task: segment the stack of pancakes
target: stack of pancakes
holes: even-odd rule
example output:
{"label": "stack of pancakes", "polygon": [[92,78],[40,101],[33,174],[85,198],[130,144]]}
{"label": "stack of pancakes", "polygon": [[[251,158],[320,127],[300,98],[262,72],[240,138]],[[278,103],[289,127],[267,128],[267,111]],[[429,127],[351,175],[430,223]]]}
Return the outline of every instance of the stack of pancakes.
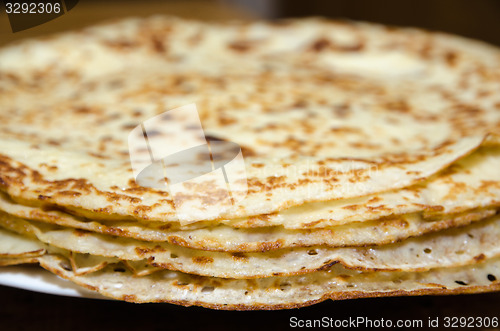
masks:
{"label": "stack of pancakes", "polygon": [[[111,298],[133,302],[166,302],[223,309],[275,309],[305,306],[325,300],[379,296],[472,293],[499,290],[500,284],[500,170],[500,51],[492,46],[451,35],[353,22],[335,22],[318,19],[224,24],[195,22],[168,17],[154,17],[147,19],[130,19],[36,40],[23,41],[0,50],[0,265],[35,263],[60,276]],[[166,188],[142,186],[135,179],[128,145],[130,132],[152,117],[194,103],[207,138],[239,144],[244,160],[245,185],[235,186],[243,198],[229,201],[205,188],[214,184],[207,180],[184,185],[182,197]]]}

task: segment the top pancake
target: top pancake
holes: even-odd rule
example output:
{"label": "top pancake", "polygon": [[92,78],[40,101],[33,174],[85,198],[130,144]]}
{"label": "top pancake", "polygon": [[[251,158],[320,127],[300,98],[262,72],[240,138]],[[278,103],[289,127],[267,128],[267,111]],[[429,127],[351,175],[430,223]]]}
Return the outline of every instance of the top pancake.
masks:
{"label": "top pancake", "polygon": [[[500,87],[500,53],[496,48],[458,37],[412,29],[398,29],[363,23],[332,22],[316,19],[287,21],[280,23],[211,24],[161,17],[147,19],[131,19],[43,39],[19,43],[0,50],[0,184],[3,190],[22,203],[40,205],[53,204],[96,218],[135,218],[187,224],[207,219],[230,219],[270,213],[310,202],[353,198],[403,188],[425,180],[478,148],[488,133],[500,132],[500,98],[496,92]],[[240,144],[245,158],[248,194],[235,206],[200,191],[202,181],[184,192],[186,205],[218,206],[219,215],[207,217],[203,212],[184,214],[176,212],[170,194],[165,190],[141,187],[135,183],[128,153],[128,135],[133,128],[157,114],[191,103],[196,103],[206,135]]]}

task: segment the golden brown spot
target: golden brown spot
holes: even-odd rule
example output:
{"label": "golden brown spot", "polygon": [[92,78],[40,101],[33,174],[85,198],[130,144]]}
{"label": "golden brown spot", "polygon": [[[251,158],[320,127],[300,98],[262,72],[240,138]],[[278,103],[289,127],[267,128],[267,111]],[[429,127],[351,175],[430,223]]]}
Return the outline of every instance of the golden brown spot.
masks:
{"label": "golden brown spot", "polygon": [[219,124],[223,126],[225,125],[229,125],[233,124],[237,122],[236,119],[226,116],[222,116],[218,118],[218,120]]}
{"label": "golden brown spot", "polygon": [[153,249],[141,247],[136,247],[135,250],[138,255],[143,256],[148,254],[154,251]]}
{"label": "golden brown spot", "polygon": [[254,47],[255,43],[251,41],[245,40],[238,40],[240,41],[235,41],[231,42],[228,44],[228,48],[232,50],[240,53],[244,53],[249,51],[250,49]]}
{"label": "golden brown spot", "polygon": [[303,179],[299,179],[298,182],[299,185],[304,185],[314,182],[311,179],[307,178]]}
{"label": "golden brown spot", "polygon": [[129,41],[122,41],[110,40],[108,41],[104,41],[104,44],[109,47],[111,48],[115,48],[121,50],[127,50],[132,49],[138,46],[136,43]]}
{"label": "golden brown spot", "polygon": [[355,205],[350,205],[344,206],[341,208],[354,211],[359,209],[362,207],[359,205],[353,204]]}
{"label": "golden brown spot", "polygon": [[186,247],[188,246],[188,242],[182,238],[178,236],[176,236],[172,235],[174,236],[170,236],[166,239],[172,244]]}
{"label": "golden brown spot", "polygon": [[72,233],[79,237],[83,237],[89,234],[89,231],[87,231],[79,229],[75,229]]}
{"label": "golden brown spot", "polygon": [[433,205],[429,206],[425,206],[426,210],[434,212],[441,212],[445,210],[444,206],[440,205]]}
{"label": "golden brown spot", "polygon": [[481,184],[477,189],[478,192],[484,192],[493,189],[500,188],[500,184],[497,181],[481,180]]}
{"label": "golden brown spot", "polygon": [[213,262],[213,258],[205,256],[197,256],[192,258],[193,262],[199,264],[206,264],[211,263]]}
{"label": "golden brown spot", "polygon": [[339,172],[335,170],[324,166],[320,166],[317,170],[310,170],[301,174],[307,177],[331,177],[327,179],[334,181],[339,181],[335,177],[338,173]]}
{"label": "golden brown spot", "polygon": [[189,283],[180,281],[175,281],[172,285],[176,287],[178,287],[182,289],[188,289],[189,287]]}
{"label": "golden brown spot", "polygon": [[195,46],[200,43],[203,38],[203,33],[200,31],[197,32],[188,38],[188,41],[189,45],[194,46]]}
{"label": "golden brown spot", "polygon": [[336,133],[352,133],[357,134],[361,133],[361,130],[359,128],[343,127],[334,127],[329,130]]}
{"label": "golden brown spot", "polygon": [[127,131],[130,130],[134,129],[137,125],[138,124],[126,124],[122,126],[122,129],[127,130]]}
{"label": "golden brown spot", "polygon": [[367,209],[371,211],[392,211],[392,208],[388,207],[387,207],[383,204],[376,206],[366,206]]}
{"label": "golden brown spot", "polygon": [[79,192],[75,191],[71,191],[67,190],[68,191],[62,191],[56,192],[56,195],[60,196],[64,196],[75,197],[83,195]]}
{"label": "golden brown spot", "polygon": [[[135,215],[142,216],[147,215],[152,209],[152,207],[150,206],[141,205],[134,208],[133,212]],[[137,198],[132,198],[129,200],[132,202],[131,200],[135,200],[134,202],[140,202],[141,200]]]}
{"label": "golden brown spot", "polygon": [[272,186],[275,186],[282,183],[286,180],[286,176],[278,176],[280,177],[275,176],[271,176],[266,178],[267,183]]}
{"label": "golden brown spot", "polygon": [[16,75],[10,72],[6,73],[5,72],[5,76],[9,79],[16,83],[19,83],[21,81],[19,77],[19,76]]}
{"label": "golden brown spot", "polygon": [[89,114],[93,112],[93,111],[90,107],[84,106],[79,106],[74,108],[74,113],[79,114]]}
{"label": "golden brown spot", "polygon": [[157,228],[160,230],[165,230],[163,231],[170,230],[172,227],[172,223],[168,223],[163,225],[162,225]]}
{"label": "golden brown spot", "polygon": [[130,302],[137,302],[136,296],[134,295],[123,295],[122,298],[123,301]]}
{"label": "golden brown spot", "polygon": [[337,44],[333,42],[329,39],[324,37],[318,39],[312,43],[309,49],[314,52],[321,52],[329,49],[334,51],[343,52],[356,52],[362,50],[364,47],[363,43],[359,42],[355,44],[347,45],[343,45]]}
{"label": "golden brown spot", "polygon": [[368,203],[374,203],[378,202],[382,200],[380,197],[374,197],[370,199],[369,198]]}
{"label": "golden brown spot", "polygon": [[93,212],[104,214],[111,214],[112,210],[112,207],[108,207],[110,206],[101,208],[93,209]]}
{"label": "golden brown spot", "polygon": [[59,141],[51,139],[50,139],[46,142],[50,145],[55,146],[59,146],[62,144]]}
{"label": "golden brown spot", "polygon": [[341,45],[343,46],[338,45],[336,46],[336,50],[346,52],[356,52],[360,51],[364,48],[364,44],[361,42],[358,43],[350,45]]}
{"label": "golden brown spot", "polygon": [[381,225],[384,226],[394,227],[401,228],[406,228],[410,225],[409,224],[406,220],[402,218],[397,217],[395,218],[387,218],[381,222]]}
{"label": "golden brown spot", "polygon": [[55,165],[49,165],[45,163],[42,163],[38,166],[43,167],[44,167],[50,171],[55,171],[59,168]]}
{"label": "golden brown spot", "polygon": [[129,233],[128,231],[119,228],[111,227],[103,227],[104,232],[107,234],[114,236],[123,236]]}
{"label": "golden brown spot", "polygon": [[163,39],[162,40],[161,36],[153,35],[151,39],[153,50],[158,53],[165,53],[166,51],[166,46]]}
{"label": "golden brown spot", "polygon": [[276,211],[275,213],[263,214],[252,216],[249,217],[249,220],[254,221],[267,222],[273,216],[277,215]]}
{"label": "golden brown spot", "polygon": [[263,242],[258,244],[258,250],[262,252],[270,251],[271,250],[275,250],[281,248],[283,245],[283,241],[281,240],[277,240],[273,242]]}
{"label": "golden brown spot", "polygon": [[445,53],[445,58],[446,62],[450,67],[454,67],[456,65],[458,57],[458,55],[456,52],[452,51],[449,51]]}
{"label": "golden brown spot", "polygon": [[307,102],[304,100],[299,100],[294,103],[293,103],[292,107],[295,108],[305,108],[307,106]]}
{"label": "golden brown spot", "polygon": [[456,199],[458,195],[462,193],[467,192],[468,188],[467,184],[462,182],[450,182],[451,187],[448,192],[444,199]]}
{"label": "golden brown spot", "polygon": [[249,260],[248,259],[248,258],[244,253],[236,252],[235,253],[231,253],[232,258],[236,260],[243,261]]}
{"label": "golden brown spot", "polygon": [[481,253],[481,254],[478,255],[474,257],[474,260],[478,263],[483,261],[487,258],[486,257],[485,255]]}
{"label": "golden brown spot", "polygon": [[339,278],[345,281],[349,280],[352,276],[351,275],[341,274],[337,276]]}
{"label": "golden brown spot", "polygon": [[244,157],[249,157],[256,156],[257,154],[254,150],[248,147],[244,146],[240,146],[243,156]]}
{"label": "golden brown spot", "polygon": [[323,262],[321,267],[318,268],[318,270],[326,270],[328,269],[334,265],[338,263],[338,261],[332,260],[326,260],[328,261]]}
{"label": "golden brown spot", "polygon": [[310,222],[304,224],[304,227],[311,227],[316,225],[324,221],[324,219],[320,219],[322,220],[318,220]]}
{"label": "golden brown spot", "polygon": [[331,41],[329,39],[325,38],[321,38],[315,41],[314,41],[310,47],[311,50],[315,52],[320,52],[331,47],[332,45]]}
{"label": "golden brown spot", "polygon": [[106,155],[93,152],[89,152],[91,153],[87,153],[91,156],[96,157],[94,158],[106,159],[107,157]]}
{"label": "golden brown spot", "polygon": [[406,101],[402,100],[397,100],[399,101],[391,101],[384,104],[384,108],[393,111],[395,111],[403,113],[408,113],[411,111],[411,107],[410,106]]}

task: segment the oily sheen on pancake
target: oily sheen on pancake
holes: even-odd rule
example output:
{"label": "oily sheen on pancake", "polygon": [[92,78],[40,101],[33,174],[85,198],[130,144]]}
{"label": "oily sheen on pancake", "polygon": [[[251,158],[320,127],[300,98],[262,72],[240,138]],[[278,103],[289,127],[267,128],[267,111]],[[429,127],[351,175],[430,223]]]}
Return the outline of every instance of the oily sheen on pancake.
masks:
{"label": "oily sheen on pancake", "polygon": [[[246,155],[249,194],[236,206],[227,206],[200,193],[197,187],[185,193],[193,204],[214,204],[220,208],[222,219],[269,213],[308,202],[352,198],[405,187],[427,178],[476,149],[488,132],[497,132],[499,122],[498,101],[494,92],[499,86],[498,51],[492,47],[460,38],[410,29],[389,30],[381,26],[357,23],[337,23],[318,20],[292,21],[280,26],[264,23],[227,25],[207,24],[166,18],[126,21],[12,46],[0,51],[1,99],[3,109],[1,143],[1,181],[3,189],[11,195],[33,204],[55,204],[96,215],[130,216],[147,220],[180,221],[184,224],[204,220],[204,214],[177,214],[167,191],[138,187],[134,182],[127,153],[126,138],[131,129],[150,117],[178,106],[197,102],[206,134],[241,144]],[[17,65],[29,61],[21,72]],[[364,70],[368,64],[378,69]]]}

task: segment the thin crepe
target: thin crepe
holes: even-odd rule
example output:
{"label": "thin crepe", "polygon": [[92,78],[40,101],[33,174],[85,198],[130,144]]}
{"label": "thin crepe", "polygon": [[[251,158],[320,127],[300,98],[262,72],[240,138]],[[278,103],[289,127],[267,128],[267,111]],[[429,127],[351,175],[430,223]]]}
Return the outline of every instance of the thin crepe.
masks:
{"label": "thin crepe", "polygon": [[467,227],[442,231],[432,235],[421,236],[394,244],[361,248],[338,248],[318,247],[285,249],[264,253],[253,253],[239,254],[224,252],[209,252],[190,249],[166,243],[151,243],[102,235],[15,219],[10,221],[4,217],[0,219],[0,225],[22,234],[33,237],[48,245],[85,255],[89,271],[95,265],[98,271],[106,261],[103,257],[128,261],[144,261],[151,266],[205,276],[240,279],[258,278],[309,273],[339,263],[349,268],[364,270],[419,271],[440,267],[452,267],[471,264],[500,255],[500,246],[498,242],[500,235],[500,216],[496,216],[491,219],[482,221]]}
{"label": "thin crepe", "polygon": [[0,219],[7,223],[23,222],[23,218],[61,226],[127,238],[133,238],[138,240],[172,244],[190,248],[212,251],[245,252],[262,252],[290,247],[302,247],[322,245],[334,247],[384,244],[402,240],[410,237],[468,224],[496,214],[496,208],[488,208],[476,210],[434,218],[426,218],[420,213],[414,213],[406,215],[399,215],[366,222],[360,222],[323,229],[291,230],[280,227],[271,227],[248,229],[238,229],[223,225],[207,228],[184,230],[175,230],[156,221],[148,224],[131,221],[99,221],[76,217],[70,214],[57,210],[45,210],[14,203],[4,196],[0,194],[0,209],[6,213],[0,213]]}
{"label": "thin crepe", "polygon": [[131,272],[122,270],[116,271],[110,266],[100,271],[83,276],[78,276],[60,266],[64,259],[54,255],[46,255],[38,259],[40,265],[46,269],[81,286],[109,297],[130,302],[165,302],[188,306],[195,305],[219,309],[238,310],[295,308],[313,304],[330,299],[335,300],[372,297],[432,294],[436,295],[476,293],[495,291],[500,290],[500,284],[497,278],[500,272],[500,260],[493,259],[468,267],[435,269],[424,273],[386,272],[372,272],[366,273],[348,270],[337,264],[327,270],[299,276],[285,277],[274,277],[250,280],[235,280],[197,276],[171,271],[156,272],[146,277],[135,277]]}
{"label": "thin crepe", "polygon": [[20,235],[15,234],[9,231],[5,231],[4,229],[0,228],[0,258],[2,260],[11,258],[16,259],[21,259],[34,257],[39,256],[45,254],[46,250],[46,245],[38,241],[31,240]]}
{"label": "thin crepe", "polygon": [[[500,264],[498,259],[490,259],[467,267],[434,269],[426,272],[363,272],[346,269],[339,265],[335,265],[325,270],[299,276],[283,277],[273,277],[251,280],[239,280],[197,276],[171,271],[158,271],[151,274],[144,273],[141,277],[127,270],[128,266],[124,264],[125,268],[120,268],[118,263],[96,263],[97,267],[90,272],[77,272],[85,269],[74,269],[74,252],[61,252],[54,254],[48,254],[33,258],[44,268],[68,280],[109,297],[132,302],[167,302],[184,305],[199,305],[212,308],[245,310],[252,309],[274,309],[295,308],[320,302],[329,299],[337,300],[352,298],[406,295],[476,293],[499,290],[499,282],[496,275],[500,272]],[[28,261],[24,258],[7,259],[19,262]],[[11,240],[16,241],[20,239],[14,235]]]}
{"label": "thin crepe", "polygon": [[[172,199],[166,191],[142,188],[136,185],[129,164],[126,142],[130,130],[153,115],[196,101],[204,127],[209,135],[239,143],[247,153],[246,166],[249,189],[247,197],[238,206],[230,206],[199,191],[197,187],[185,193],[192,204],[212,204],[220,209],[219,218],[233,218],[270,213],[307,202],[351,198],[409,186],[429,177],[477,148],[487,133],[497,132],[500,121],[495,93],[499,86],[498,49],[465,39],[411,29],[390,30],[377,25],[327,22],[320,20],[291,21],[283,26],[261,23],[229,25],[206,24],[159,17],[148,19],[129,20],[53,37],[43,41],[30,41],[9,47],[0,52],[0,85],[3,91],[0,102],[8,117],[2,114],[0,184],[11,196],[39,205],[56,204],[98,218],[132,217],[145,220],[178,221],[184,224],[207,219],[203,213],[185,215],[174,212]],[[19,59],[26,59],[23,70],[18,70]],[[50,114],[39,112],[40,108],[51,109]],[[373,70],[365,70],[368,63]]]}

